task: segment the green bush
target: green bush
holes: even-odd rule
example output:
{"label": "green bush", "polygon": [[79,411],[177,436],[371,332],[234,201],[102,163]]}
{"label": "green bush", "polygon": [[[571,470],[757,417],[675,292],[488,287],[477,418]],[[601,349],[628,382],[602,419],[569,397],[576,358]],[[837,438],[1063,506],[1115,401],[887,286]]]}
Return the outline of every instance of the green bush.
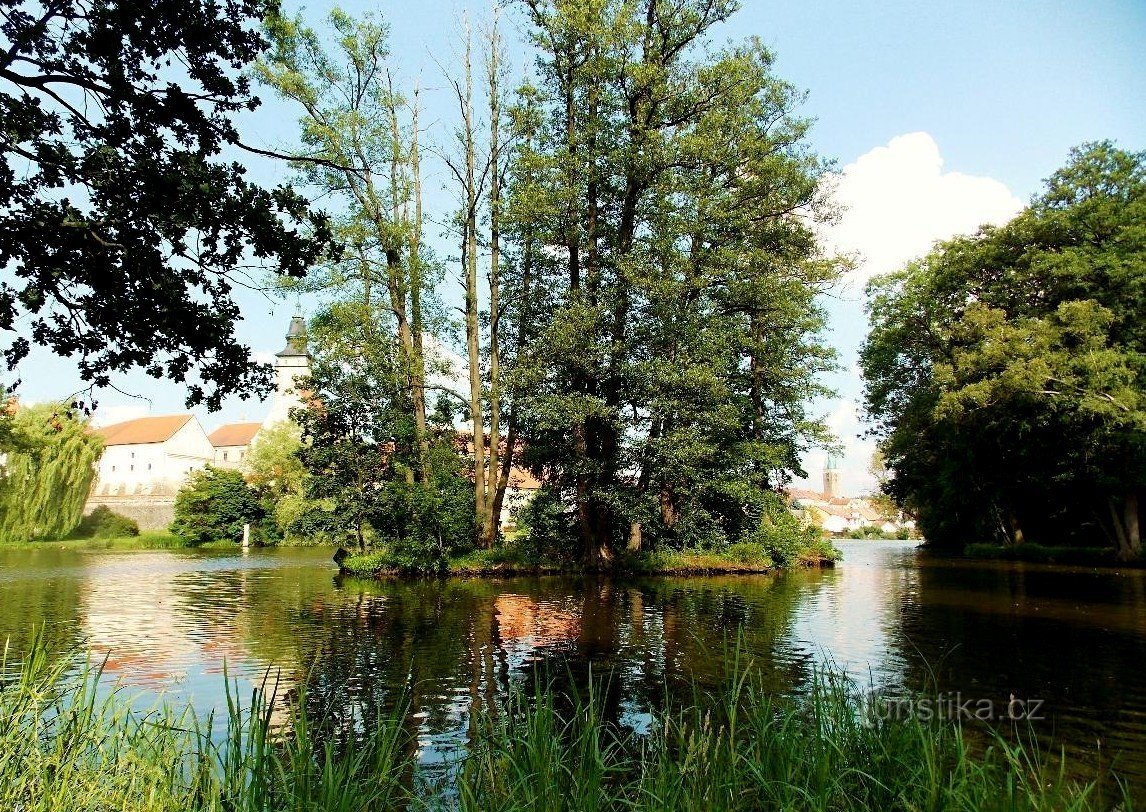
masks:
{"label": "green bush", "polygon": [[791,566],[806,558],[819,557],[834,561],[840,554],[824,540],[818,528],[801,524],[778,494],[768,491],[763,494],[759,506],[760,513],[759,526],[747,539],[749,543],[759,545],[766,555],[781,567]]}
{"label": "green bush", "polygon": [[120,514],[116,513],[106,506],[101,505],[94,508],[92,512],[83,517],[73,534],[78,539],[131,537],[138,536],[140,532],[138,523],[134,520]]}
{"label": "green bush", "polygon": [[242,541],[244,524],[258,525],[264,518],[265,511],[257,496],[238,471],[219,469],[209,466],[192,474],[188,482],[177,495],[174,507],[175,518],[170,529],[172,533],[186,540],[190,546],[215,541]]}

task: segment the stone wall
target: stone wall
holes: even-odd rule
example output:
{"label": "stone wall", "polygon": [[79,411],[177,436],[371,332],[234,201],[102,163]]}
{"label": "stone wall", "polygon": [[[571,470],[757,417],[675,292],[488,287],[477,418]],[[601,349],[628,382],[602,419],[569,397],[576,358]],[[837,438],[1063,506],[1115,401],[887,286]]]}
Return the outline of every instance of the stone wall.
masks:
{"label": "stone wall", "polygon": [[89,513],[96,507],[102,505],[119,514],[135,520],[142,531],[167,531],[174,518],[174,496],[149,496],[129,495],[117,496],[103,495],[90,497],[85,505],[84,512]]}

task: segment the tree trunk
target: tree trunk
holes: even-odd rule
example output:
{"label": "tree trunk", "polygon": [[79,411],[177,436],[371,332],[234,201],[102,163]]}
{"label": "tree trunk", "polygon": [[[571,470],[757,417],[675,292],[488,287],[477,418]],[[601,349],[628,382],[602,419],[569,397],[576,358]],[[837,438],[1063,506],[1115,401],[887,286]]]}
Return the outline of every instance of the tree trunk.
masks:
{"label": "tree trunk", "polygon": [[475,512],[477,544],[484,547],[488,541],[488,529],[492,519],[489,514],[490,502],[487,494],[486,447],[482,390],[477,279],[477,220],[478,194],[476,176],[476,151],[473,118],[471,35],[467,19],[465,24],[464,77],[464,93],[461,102],[463,122],[463,138],[465,154],[464,199],[465,206],[461,249],[465,278],[465,316],[471,420],[473,443]]}
{"label": "tree trunk", "polygon": [[642,524],[639,522],[632,522],[630,528],[627,550],[630,552],[639,552],[642,544]]}
{"label": "tree trunk", "polygon": [[501,389],[500,346],[499,339],[501,310],[500,289],[501,165],[499,130],[500,113],[499,64],[499,39],[497,29],[497,6],[489,38],[488,70],[490,117],[490,146],[489,163],[490,181],[489,204],[490,226],[490,262],[489,277],[490,303],[490,331],[489,342],[490,364],[490,385],[489,390],[490,424],[489,481],[486,499],[487,513],[483,534],[483,547],[492,548],[496,543],[500,527],[500,509],[504,496],[504,488],[499,474]]}
{"label": "tree trunk", "polygon": [[1124,544],[1120,554],[1121,560],[1129,560],[1139,557],[1142,551],[1141,544],[1138,497],[1136,491],[1129,491],[1124,498],[1123,510]]}
{"label": "tree trunk", "polygon": [[1010,528],[1010,534],[1011,544],[1014,546],[1022,545],[1025,541],[1025,537],[1020,523],[1016,515],[1012,511],[1008,516]]}

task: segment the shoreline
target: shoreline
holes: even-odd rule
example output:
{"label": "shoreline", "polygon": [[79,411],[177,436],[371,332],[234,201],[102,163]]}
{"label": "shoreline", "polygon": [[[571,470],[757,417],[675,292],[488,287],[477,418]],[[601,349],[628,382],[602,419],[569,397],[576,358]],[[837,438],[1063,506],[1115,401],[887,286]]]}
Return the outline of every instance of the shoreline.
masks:
{"label": "shoreline", "polygon": [[667,576],[684,577],[699,577],[721,575],[753,575],[776,574],[794,570],[811,569],[827,569],[835,567],[835,559],[821,558],[815,559],[803,559],[785,567],[773,564],[705,561],[684,562],[663,566],[619,566],[603,568],[547,564],[497,564],[477,566],[464,564],[450,565],[443,573],[435,574],[402,572],[394,567],[365,572],[339,565],[339,576],[369,580],[416,580],[426,578],[495,578],[558,576],[578,577],[591,575],[625,577]]}

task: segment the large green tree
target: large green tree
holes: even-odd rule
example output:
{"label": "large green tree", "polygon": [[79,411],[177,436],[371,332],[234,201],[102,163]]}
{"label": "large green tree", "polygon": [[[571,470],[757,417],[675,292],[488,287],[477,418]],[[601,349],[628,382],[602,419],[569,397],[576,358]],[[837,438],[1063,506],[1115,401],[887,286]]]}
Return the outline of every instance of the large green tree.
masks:
{"label": "large green tree", "polygon": [[436,570],[444,566],[447,556],[472,543],[474,508],[472,487],[463,475],[452,426],[429,422],[424,445],[413,442],[419,430],[412,413],[403,351],[361,304],[338,304],[315,316],[310,333],[313,371],[304,385],[310,394],[309,408],[296,411],[304,441],[299,453],[306,470],[306,494],[316,508],[296,522],[309,523],[317,532],[355,544],[361,552],[373,545],[386,553],[390,564],[408,570]]}
{"label": "large green tree", "polygon": [[1033,539],[1045,543],[1092,542],[1106,535],[1126,558],[1140,553],[1140,503],[1146,482],[1146,329],[1141,316],[1146,303],[1146,153],[1129,153],[1103,141],[1073,149],[1068,165],[1048,179],[1045,192],[1009,224],[946,242],[922,260],[871,282],[869,307],[872,329],[861,353],[867,401],[892,476],[887,487],[900,503],[917,515],[924,533],[936,543],[957,545],[992,536],[1011,544]]}
{"label": "large green tree", "polygon": [[73,530],[81,519],[83,507],[91,488],[102,446],[98,435],[90,431],[86,420],[74,408],[59,404],[40,404],[0,415],[0,542],[59,538]]}
{"label": "large green tree", "polygon": [[647,544],[726,543],[754,532],[767,517],[761,494],[787,480],[807,444],[823,437],[823,427],[805,411],[808,398],[821,391],[815,376],[831,364],[832,353],[819,341],[823,318],[814,296],[837,275],[840,263],[819,253],[812,225],[829,214],[822,183],[825,165],[806,145],[808,122],[795,114],[802,95],[772,73],[772,56],[757,40],[716,50],[710,32],[733,17],[736,3],[707,0],[620,2],[616,0],[530,0],[531,37],[539,53],[537,84],[524,90],[531,111],[519,112],[515,162],[509,172],[505,229],[513,247],[506,295],[529,293],[509,309],[524,313],[510,407],[525,437],[527,458],[566,499],[581,559],[592,566],[607,562],[620,547]]}
{"label": "large green tree", "polygon": [[184,0],[144,4],[115,0],[42,2],[6,0],[0,25],[0,269],[0,330],[8,335],[3,351],[10,370],[37,343],[77,360],[82,379],[100,387],[114,373],[140,367],[152,376],[188,382],[188,401],[217,408],[224,394],[267,391],[271,376],[233,336],[239,309],[230,292],[250,263],[263,263],[283,275],[301,276],[322,252],[330,237],[324,219],[309,212],[305,201],[286,186],[268,190],[249,182],[241,164],[220,159],[224,149],[246,149],[233,122],[234,115],[258,105],[242,72],[267,46],[258,24],[277,7],[272,0],[242,0],[229,4]]}

